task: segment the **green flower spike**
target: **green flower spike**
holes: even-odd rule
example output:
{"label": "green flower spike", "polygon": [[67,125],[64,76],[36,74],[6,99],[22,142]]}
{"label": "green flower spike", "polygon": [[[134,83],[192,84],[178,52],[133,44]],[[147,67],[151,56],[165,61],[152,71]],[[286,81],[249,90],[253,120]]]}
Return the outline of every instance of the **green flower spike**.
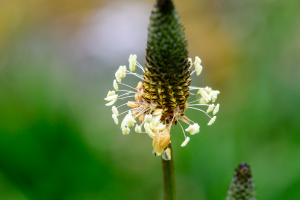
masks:
{"label": "green flower spike", "polygon": [[[180,120],[189,125],[186,131],[193,135],[199,132],[200,126],[188,118],[184,113],[188,108],[198,110],[205,113],[210,119],[208,126],[215,122],[216,116],[211,117],[208,113],[212,111],[214,116],[219,110],[219,105],[209,104],[209,102],[215,102],[217,96],[220,92],[209,87],[205,88],[190,86],[192,80],[191,75],[195,73],[199,76],[202,70],[200,57],[196,57],[194,62],[188,57],[187,44],[182,26],[178,15],[171,0],[158,0],[153,9],[150,18],[150,23],[148,29],[148,36],[146,58],[146,63],[144,67],[138,63],[136,55],[130,55],[129,60],[129,70],[124,66],[120,66],[115,74],[116,80],[113,81],[114,92],[110,90],[105,100],[111,101],[105,105],[111,106],[119,99],[134,97],[135,101],[130,101],[118,107],[112,106],[113,118],[116,124],[118,124],[118,116],[127,113],[121,124],[121,128],[124,135],[128,135],[130,131],[129,127],[135,126],[134,130],[138,133],[146,133],[153,139],[153,148],[156,155],[163,155],[163,159],[170,159],[171,155],[168,145],[170,144],[170,131],[172,126],[179,123],[183,131],[185,139],[181,146],[185,146],[191,138],[186,136],[184,129],[179,122]],[[141,79],[136,88],[120,82],[127,74],[135,76]],[[131,109],[119,114],[117,108],[126,105]],[[195,101],[187,102],[191,95],[196,95]],[[137,66],[143,73],[143,75],[134,72]],[[129,88],[131,90],[119,90],[119,85]],[[206,106],[207,110],[198,109],[197,106]],[[191,90],[196,90],[197,94],[190,93]],[[124,93],[118,96],[115,91]],[[137,119],[141,124],[137,125]],[[141,127],[144,126],[144,132]],[[194,65],[195,69],[191,70]]]}
{"label": "green flower spike", "polygon": [[255,188],[251,173],[250,168],[246,163],[241,163],[238,167],[235,172],[227,193],[226,200],[256,200],[255,189]]}

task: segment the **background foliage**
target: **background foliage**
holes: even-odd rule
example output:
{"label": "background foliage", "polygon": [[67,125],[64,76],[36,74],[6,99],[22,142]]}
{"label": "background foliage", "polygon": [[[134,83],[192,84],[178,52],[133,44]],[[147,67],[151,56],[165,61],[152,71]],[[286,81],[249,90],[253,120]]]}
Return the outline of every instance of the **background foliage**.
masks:
{"label": "background foliage", "polygon": [[[133,133],[124,137],[118,127],[113,124],[110,108],[104,106],[104,98],[112,86],[113,76],[119,65],[127,64],[128,55],[137,53],[139,63],[144,63],[148,20],[154,1],[147,0],[142,1],[132,0],[120,1],[40,0],[1,0],[0,6],[0,199],[162,199],[162,179],[160,159],[153,157],[150,137]],[[257,190],[257,198],[265,200],[300,199],[300,119],[299,115],[300,45],[300,1],[266,0],[239,1],[235,0],[216,0],[190,1],[173,0],[185,27],[191,57],[200,56],[204,69],[200,77],[194,80],[194,85],[210,86],[221,91],[218,100],[221,106],[217,121],[213,126],[206,126],[207,118],[198,112],[190,111],[189,115],[201,125],[200,133],[192,137],[190,143],[184,148],[179,147],[184,138],[179,127],[172,129],[172,140],[179,199],[224,199],[234,170],[243,160],[251,166]],[[136,80],[124,78],[126,83],[133,84]]]}

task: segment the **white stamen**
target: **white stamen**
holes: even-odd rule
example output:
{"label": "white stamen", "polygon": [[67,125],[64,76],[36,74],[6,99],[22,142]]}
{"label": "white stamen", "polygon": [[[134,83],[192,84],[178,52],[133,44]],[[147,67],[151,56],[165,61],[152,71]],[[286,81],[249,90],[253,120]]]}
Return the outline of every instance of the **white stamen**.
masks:
{"label": "white stamen", "polygon": [[213,111],[213,115],[215,115],[219,110],[219,106],[221,105],[217,104]]}
{"label": "white stamen", "polygon": [[131,72],[127,70],[125,71],[129,73],[127,74],[131,74],[141,79],[143,79],[143,76],[139,74]]}
{"label": "white stamen", "polygon": [[141,126],[140,126],[136,124],[135,131],[135,132],[139,133],[143,133],[142,132]]}
{"label": "white stamen", "polygon": [[165,129],[166,125],[162,124],[164,123],[159,123],[154,129],[154,130],[163,131],[161,130]]}
{"label": "white stamen", "polygon": [[144,72],[145,72],[143,66],[141,65],[136,61],[137,66]]}
{"label": "white stamen", "polygon": [[187,144],[190,140],[189,136],[188,138],[187,136],[184,141],[181,145],[181,147],[183,147],[187,145]]}
{"label": "white stamen", "polygon": [[114,88],[117,92],[119,88],[116,80],[114,80],[113,85]]}
{"label": "white stamen", "polygon": [[144,118],[145,123],[150,123],[152,120],[152,115],[148,114],[146,115],[145,116],[145,120]]}
{"label": "white stamen", "polygon": [[184,130],[180,122],[179,123],[179,124],[183,132],[185,139],[186,137],[186,135]]}
{"label": "white stamen", "polygon": [[202,97],[203,99],[204,97],[205,101],[209,102],[210,100],[211,102],[211,98],[209,94],[208,95],[205,89],[199,89],[197,93],[201,93],[200,94]]}
{"label": "white stamen", "polygon": [[120,84],[121,82],[121,75],[119,70],[117,70],[115,74],[116,79]]}
{"label": "white stamen", "polygon": [[158,115],[160,116],[156,116],[152,121],[151,124],[153,128],[154,129],[160,122],[160,118],[161,120],[162,115]]}
{"label": "white stamen", "polygon": [[104,105],[109,106],[110,106],[114,104],[117,100],[117,98],[114,99],[110,102]]}
{"label": "white stamen", "polygon": [[195,68],[199,65],[200,65],[202,61],[201,60],[197,55],[195,58],[195,64],[194,62]]}
{"label": "white stamen", "polygon": [[128,62],[129,60],[129,67],[131,72],[134,72],[135,70],[137,56],[134,54],[133,56],[131,53]]}
{"label": "white stamen", "polygon": [[192,107],[187,107],[193,109],[200,111],[204,113],[209,117],[211,118],[206,112],[200,109]]}
{"label": "white stamen", "polygon": [[129,111],[128,116],[129,116],[128,121],[128,125],[129,127],[134,126],[134,125],[136,122],[136,121],[133,117],[131,111]]}
{"label": "white stamen", "polygon": [[208,107],[207,111],[206,112],[208,113],[212,111],[213,111],[214,107],[214,104],[210,104]]}
{"label": "white stamen", "polygon": [[188,133],[189,131],[191,135],[193,135],[197,133],[199,133],[200,126],[196,123],[194,124],[189,126],[186,130]]}
{"label": "white stamen", "polygon": [[129,103],[125,103],[121,105],[115,108],[119,108],[123,106],[128,104]]}
{"label": "white stamen", "polygon": [[134,88],[128,85],[123,83],[118,83],[120,84],[131,88],[135,90],[137,89],[135,88]]}
{"label": "white stamen", "polygon": [[220,91],[216,90],[212,90],[214,91],[211,91],[210,96],[212,100],[212,102],[215,102],[216,98],[217,100],[217,95],[220,94]]}
{"label": "white stamen", "polygon": [[126,98],[130,98],[135,96],[127,96],[125,97],[119,98],[123,100]]}
{"label": "white stamen", "polygon": [[124,127],[123,129],[122,127],[122,131],[123,135],[128,135],[130,133],[130,129],[128,127]]}
{"label": "white stamen", "polygon": [[148,134],[152,139],[153,137],[154,139],[155,135],[150,128],[150,124],[149,123],[145,123],[144,126],[145,129]]}
{"label": "white stamen", "polygon": [[112,117],[115,123],[118,125],[118,120],[117,115],[113,114],[112,113]]}
{"label": "white stamen", "polygon": [[115,91],[113,90],[114,91],[109,91],[107,95],[107,97],[115,95]]}
{"label": "white stamen", "polygon": [[128,126],[128,123],[129,117],[130,116],[126,115],[123,120],[121,124],[121,128],[125,128],[123,127]]}
{"label": "white stamen", "polygon": [[208,101],[204,98],[202,98],[204,97],[200,98],[199,103],[202,104],[206,104],[210,101]]}
{"label": "white stamen", "polygon": [[126,66],[124,65],[125,66],[120,66],[119,69],[119,71],[121,78],[125,78],[126,74]]}
{"label": "white stamen", "polygon": [[113,115],[114,113],[117,117],[119,114],[119,113],[116,107],[114,105],[112,108]]}
{"label": "white stamen", "polygon": [[[130,109],[121,113],[120,115],[119,113],[119,116],[123,114],[129,112],[127,111],[131,111],[135,109],[136,108],[131,108],[133,109]],[[127,104],[127,103],[126,102],[126,104]]]}
{"label": "white stamen", "polygon": [[215,116],[212,118],[211,119],[207,125],[211,125],[215,122],[216,118],[216,116]]}

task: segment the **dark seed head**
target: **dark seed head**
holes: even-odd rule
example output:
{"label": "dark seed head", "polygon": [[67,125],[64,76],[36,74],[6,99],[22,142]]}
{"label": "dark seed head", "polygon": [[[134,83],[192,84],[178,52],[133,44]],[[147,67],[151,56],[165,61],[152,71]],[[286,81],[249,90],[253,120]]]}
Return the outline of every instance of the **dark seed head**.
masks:
{"label": "dark seed head", "polygon": [[150,103],[154,103],[163,108],[164,111],[162,121],[168,118],[172,118],[171,116],[167,117],[167,115],[174,113],[175,109],[180,109],[183,113],[185,110],[185,104],[189,96],[185,94],[189,91],[188,87],[191,81],[189,67],[191,63],[188,60],[187,43],[185,37],[184,30],[182,26],[178,15],[171,0],[158,0],[153,9],[150,18],[150,23],[148,29],[148,37],[146,55],[146,69],[145,71],[143,85],[147,93],[151,96],[155,96],[155,98],[147,98],[146,100],[150,99]]}

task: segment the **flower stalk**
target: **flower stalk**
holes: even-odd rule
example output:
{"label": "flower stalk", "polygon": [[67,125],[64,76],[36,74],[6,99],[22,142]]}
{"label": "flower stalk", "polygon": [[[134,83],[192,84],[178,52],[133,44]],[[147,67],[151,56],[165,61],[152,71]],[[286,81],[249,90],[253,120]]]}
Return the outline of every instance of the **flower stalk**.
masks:
{"label": "flower stalk", "polygon": [[[176,200],[177,198],[176,189],[175,176],[174,163],[173,159],[167,160],[162,158],[163,177],[164,179],[164,196],[165,200]],[[171,158],[172,156],[172,151],[171,144],[169,144],[169,147],[171,151]]]}

